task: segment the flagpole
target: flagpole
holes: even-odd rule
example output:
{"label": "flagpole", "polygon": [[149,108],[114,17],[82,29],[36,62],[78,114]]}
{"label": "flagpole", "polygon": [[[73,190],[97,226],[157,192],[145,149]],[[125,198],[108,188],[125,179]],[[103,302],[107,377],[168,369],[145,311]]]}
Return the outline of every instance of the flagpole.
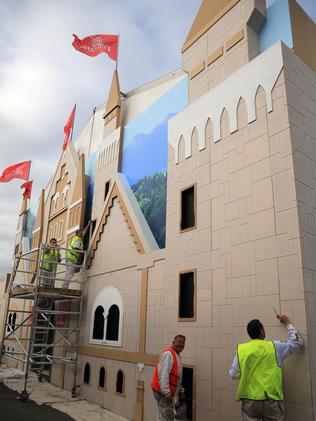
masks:
{"label": "flagpole", "polygon": [[118,35],[118,48],[117,53],[116,68],[116,72],[118,67],[119,53],[120,39],[120,32]]}
{"label": "flagpole", "polygon": [[76,103],[75,106],[75,110],[73,123],[71,132],[70,141],[71,142],[72,142],[73,132],[75,120],[76,114]]}
{"label": "flagpole", "polygon": [[92,122],[90,134],[89,143],[89,147],[87,156],[89,157],[90,153],[91,143],[93,131],[94,123],[95,115],[97,107],[94,107],[93,109],[93,113]]}

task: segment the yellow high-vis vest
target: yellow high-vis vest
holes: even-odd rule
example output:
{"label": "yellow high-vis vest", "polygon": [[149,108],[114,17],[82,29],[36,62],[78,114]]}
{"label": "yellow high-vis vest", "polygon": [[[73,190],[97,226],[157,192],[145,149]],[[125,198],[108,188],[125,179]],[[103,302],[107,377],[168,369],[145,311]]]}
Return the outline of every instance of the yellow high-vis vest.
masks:
{"label": "yellow high-vis vest", "polygon": [[[53,272],[54,271],[56,271],[58,260],[58,254],[59,254],[58,250],[54,249],[49,249],[47,252],[42,255],[41,260],[42,260],[41,265],[40,265],[42,269]],[[52,263],[55,262],[57,263]]]}
{"label": "yellow high-vis vest", "polygon": [[73,262],[73,264],[76,264],[79,258],[80,254],[81,253],[73,249],[75,243],[79,240],[80,242],[80,247],[79,245],[80,250],[83,250],[83,241],[80,237],[76,236],[71,240],[71,242],[69,248],[67,251],[66,256],[67,260],[69,260]]}
{"label": "yellow high-vis vest", "polygon": [[273,342],[259,339],[255,339],[243,344],[239,344],[237,350],[241,374],[236,400],[246,399],[255,400],[283,400],[282,375],[282,369],[278,366],[275,347]]}

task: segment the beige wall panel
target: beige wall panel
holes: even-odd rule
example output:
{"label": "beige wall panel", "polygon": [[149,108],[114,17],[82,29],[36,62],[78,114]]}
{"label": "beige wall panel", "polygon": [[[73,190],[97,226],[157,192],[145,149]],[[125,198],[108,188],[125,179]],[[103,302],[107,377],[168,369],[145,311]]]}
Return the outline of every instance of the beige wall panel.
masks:
{"label": "beige wall panel", "polygon": [[[316,85],[316,75],[289,50],[284,47],[284,51],[287,61],[285,69],[286,93],[289,106],[289,118],[291,135],[292,139],[295,177],[296,199],[298,204],[300,220],[293,212],[287,215],[287,224],[293,223],[292,237],[302,237],[302,259],[295,259],[292,255],[290,260],[281,262],[285,275],[284,285],[280,284],[283,292],[287,296],[291,293],[288,286],[293,285],[295,276],[300,278],[301,283],[299,292],[304,298],[304,288],[306,301],[308,343],[309,347],[309,361],[310,367],[315,367],[315,331],[314,327],[316,319],[315,308],[315,290],[313,286],[315,281],[315,260],[314,256],[315,244],[315,226],[313,220],[315,216],[315,185],[312,179],[316,168],[316,152],[313,146],[316,138],[316,130],[314,114],[312,110],[316,108],[316,91],[309,88]],[[313,405],[316,405],[316,396],[315,389],[316,379],[315,372],[311,371],[311,376]],[[302,390],[306,389],[302,378]],[[298,409],[293,407],[294,412],[298,414]],[[310,406],[306,405],[306,411],[310,410]],[[301,311],[305,313],[303,304]],[[308,419],[311,419],[311,415],[307,414]],[[293,268],[293,274],[288,271]],[[304,276],[300,275],[303,269]]]}
{"label": "beige wall panel", "polygon": [[[258,55],[260,51],[257,31],[262,27],[265,19],[265,5],[263,1],[233,1],[227,9],[222,5],[224,11],[220,18],[213,19],[209,25],[204,26],[203,30],[197,31],[198,35],[193,36],[191,32],[194,26],[199,22],[199,17],[194,23],[187,41],[182,51],[183,63],[183,69],[190,73],[205,60],[207,68],[198,73],[194,71],[195,77],[190,81],[189,90],[189,101],[191,103],[204,94],[216,86],[226,78]],[[198,16],[202,16],[202,9],[209,7],[213,7],[213,2],[204,1]]]}
{"label": "beige wall panel", "polygon": [[92,274],[108,272],[114,265],[119,268],[123,268],[131,265],[131,261],[135,266],[135,259],[140,255],[137,251],[127,223],[123,215],[117,200],[115,198],[113,206],[110,210],[110,214],[108,218],[99,242],[98,247],[90,268],[90,273]]}

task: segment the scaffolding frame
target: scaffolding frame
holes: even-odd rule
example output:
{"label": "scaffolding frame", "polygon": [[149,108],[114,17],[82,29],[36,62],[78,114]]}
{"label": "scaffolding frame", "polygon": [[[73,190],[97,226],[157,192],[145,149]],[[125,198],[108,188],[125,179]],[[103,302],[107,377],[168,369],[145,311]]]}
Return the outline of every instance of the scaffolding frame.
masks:
{"label": "scaffolding frame", "polygon": [[[64,356],[54,355],[55,348],[69,347],[72,351],[79,347],[79,337],[83,298],[83,289],[86,278],[85,268],[86,264],[86,251],[75,250],[82,255],[82,264],[69,263],[65,257],[58,263],[57,270],[48,278],[47,272],[43,267],[43,262],[55,265],[56,261],[51,261],[43,258],[45,250],[58,249],[66,256],[69,249],[65,248],[52,246],[42,243],[40,247],[15,257],[13,267],[12,275],[8,289],[8,295],[4,327],[2,337],[2,348],[0,354],[0,365],[4,357],[22,362],[25,370],[24,387],[20,397],[23,400],[27,400],[29,396],[27,389],[30,371],[37,372],[40,382],[45,377],[48,369],[50,375],[52,366],[57,363],[74,365],[74,374],[72,390],[72,396],[75,397],[77,388],[78,352],[66,352]],[[56,283],[63,282],[66,270],[70,265],[79,275],[71,280],[71,284],[76,284],[78,289],[65,289],[56,287]],[[11,309],[11,301],[16,299],[29,300],[34,306],[25,311],[25,304],[22,310]],[[9,315],[13,313],[22,314],[22,321],[16,323],[9,320]],[[10,350],[6,346],[7,341],[16,341],[17,347]],[[55,304],[66,300],[70,302],[69,309]],[[27,335],[24,339],[21,334],[26,327]],[[47,281],[51,282],[52,286],[47,286]],[[61,320],[64,326],[58,325]]]}

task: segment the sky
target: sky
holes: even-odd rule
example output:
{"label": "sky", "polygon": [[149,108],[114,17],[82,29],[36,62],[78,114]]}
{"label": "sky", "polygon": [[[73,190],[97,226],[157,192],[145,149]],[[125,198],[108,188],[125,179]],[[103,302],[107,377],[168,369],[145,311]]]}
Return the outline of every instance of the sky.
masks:
{"label": "sky", "polygon": [[[59,160],[64,136],[63,127],[75,103],[77,108],[74,130],[74,139],[89,119],[95,106],[106,101],[115,63],[104,54],[91,58],[78,52],[71,46],[73,32],[81,38],[95,33],[120,34],[119,63],[118,67],[121,91],[126,92],[181,67],[181,56],[180,51],[202,0],[53,0],[0,0],[0,173],[9,165],[32,159],[30,178],[33,182],[32,207],[36,210],[40,191],[49,181]],[[21,180],[14,180],[9,183],[0,183],[0,275],[10,270],[18,217],[22,199]],[[316,22],[316,0],[300,0],[299,2]]]}

